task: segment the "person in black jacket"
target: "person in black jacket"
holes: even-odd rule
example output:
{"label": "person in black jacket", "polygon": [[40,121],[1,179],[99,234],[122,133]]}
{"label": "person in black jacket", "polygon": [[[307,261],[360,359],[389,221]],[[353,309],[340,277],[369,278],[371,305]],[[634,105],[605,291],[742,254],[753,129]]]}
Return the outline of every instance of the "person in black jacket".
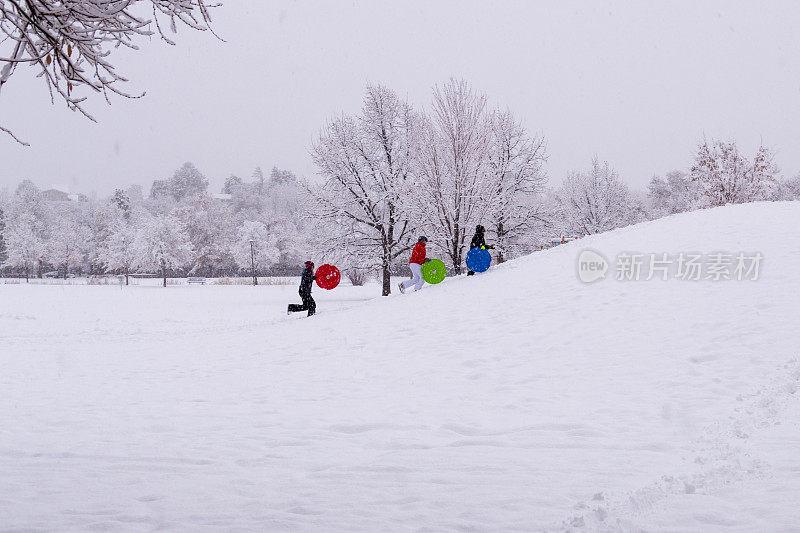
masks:
{"label": "person in black jacket", "polygon": [[[484,238],[485,229],[481,224],[476,226],[475,234],[472,239],[470,245],[470,250],[476,248],[482,247],[488,249],[494,249],[494,245],[487,245]],[[468,270],[467,275],[470,276],[476,274],[472,270]]]}
{"label": "person in black jacket", "polygon": [[317,279],[314,273],[314,263],[306,260],[304,269],[301,275],[301,280],[299,290],[299,294],[302,300],[302,304],[288,304],[287,314],[308,310],[308,316],[315,315],[316,303],[311,295],[312,285],[313,281]]}

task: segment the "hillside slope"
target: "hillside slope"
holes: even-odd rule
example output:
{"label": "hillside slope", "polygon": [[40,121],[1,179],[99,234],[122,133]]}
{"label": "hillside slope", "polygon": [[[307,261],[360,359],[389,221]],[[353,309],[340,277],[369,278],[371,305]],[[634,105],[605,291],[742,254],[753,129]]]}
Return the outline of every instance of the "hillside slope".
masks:
{"label": "hillside slope", "polygon": [[[196,330],[176,318],[169,335],[130,320],[123,325],[110,322],[106,332],[13,342],[0,360],[5,368],[0,416],[0,467],[10,482],[0,485],[0,513],[11,528],[159,527],[318,530],[723,530],[788,530],[800,523],[800,482],[794,457],[800,443],[800,348],[798,287],[800,202],[733,206],[679,215],[591,237],[494,267],[483,275],[453,279],[413,294],[377,299],[339,311],[326,311],[310,319],[240,315],[238,325]],[[757,281],[617,281],[612,267],[605,280],[586,285],[576,278],[578,254],[588,247],[612,261],[619,253],[760,252],[764,258]]]}

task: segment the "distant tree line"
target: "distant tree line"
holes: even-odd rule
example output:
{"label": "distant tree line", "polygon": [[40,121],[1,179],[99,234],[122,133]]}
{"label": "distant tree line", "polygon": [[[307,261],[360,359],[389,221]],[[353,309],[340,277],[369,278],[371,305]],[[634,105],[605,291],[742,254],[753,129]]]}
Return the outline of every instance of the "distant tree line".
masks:
{"label": "distant tree line", "polygon": [[166,282],[167,275],[235,275],[243,271],[249,274],[254,266],[256,274],[295,272],[298,260],[298,237],[302,224],[298,202],[299,183],[291,172],[274,169],[268,178],[257,168],[250,183],[233,176],[226,183],[227,194],[209,194],[207,178],[192,164],[187,162],[168,179],[154,181],[149,196],[145,198],[139,187],[115,191],[109,198],[84,201],[51,201],[29,180],[21,182],[15,192],[0,198],[1,255],[4,272],[31,278],[54,270],[63,278],[71,273],[92,274],[118,273],[127,276],[139,272],[160,274]]}
{"label": "distant tree line", "polygon": [[690,168],[686,170],[673,170],[664,177],[652,177],[648,187],[650,217],[654,218],[701,208],[758,201],[800,200],[800,174],[790,179],[783,179],[780,171],[773,161],[774,155],[768,147],[760,146],[751,160],[741,153],[735,141],[709,140],[704,138],[698,145]]}

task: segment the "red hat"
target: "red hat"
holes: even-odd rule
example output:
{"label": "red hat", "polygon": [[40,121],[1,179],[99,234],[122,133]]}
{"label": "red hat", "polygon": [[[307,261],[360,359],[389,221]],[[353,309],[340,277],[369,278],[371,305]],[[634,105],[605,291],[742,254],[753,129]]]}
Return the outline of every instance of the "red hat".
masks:
{"label": "red hat", "polygon": [[315,264],[311,261],[306,261],[305,264],[306,267],[313,267],[314,265]]}

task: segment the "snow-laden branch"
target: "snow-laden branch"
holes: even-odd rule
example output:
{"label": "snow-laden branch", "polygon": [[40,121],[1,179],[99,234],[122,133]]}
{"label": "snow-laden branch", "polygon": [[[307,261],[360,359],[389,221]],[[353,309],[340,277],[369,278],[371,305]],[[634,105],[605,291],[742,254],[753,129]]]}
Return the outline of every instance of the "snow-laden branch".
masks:
{"label": "snow-laden branch", "polygon": [[[19,64],[35,67],[48,89],[52,103],[57,95],[73,110],[81,113],[91,120],[96,121],[84,106],[89,92],[101,93],[109,104],[111,93],[127,98],[139,98],[145,93],[131,94],[120,87],[127,79],[116,70],[112,60],[112,52],[121,47],[137,50],[139,38],[158,35],[167,43],[174,44],[161,24],[167,22],[171,32],[176,34],[178,23],[200,31],[211,31],[209,8],[221,5],[203,0],[4,0],[0,5],[0,36],[5,36],[0,42],[9,48],[0,47],[0,94]],[[141,6],[150,3],[153,16],[143,17]],[[23,145],[7,128],[1,129]]]}

